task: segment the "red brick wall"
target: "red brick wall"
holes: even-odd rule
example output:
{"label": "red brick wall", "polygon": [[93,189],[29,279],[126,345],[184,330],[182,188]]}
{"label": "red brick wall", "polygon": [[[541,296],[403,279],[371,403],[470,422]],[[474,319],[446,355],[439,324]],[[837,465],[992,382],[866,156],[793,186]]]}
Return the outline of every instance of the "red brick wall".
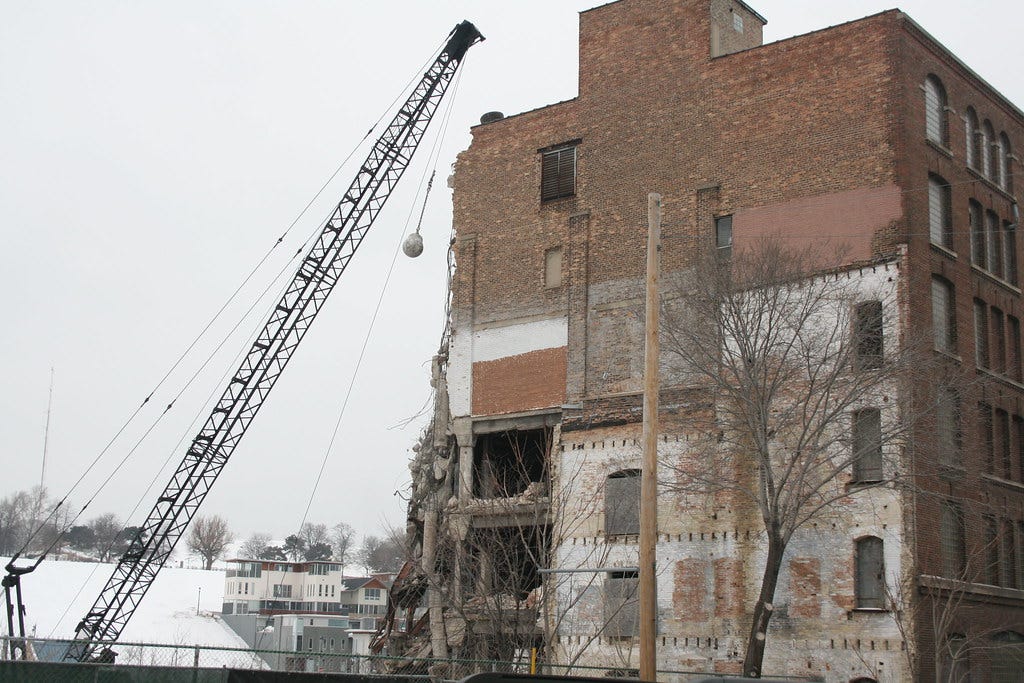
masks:
{"label": "red brick wall", "polygon": [[524,411],[562,405],[565,400],[566,347],[550,348],[484,362],[473,363],[472,413],[476,415],[489,415]]}

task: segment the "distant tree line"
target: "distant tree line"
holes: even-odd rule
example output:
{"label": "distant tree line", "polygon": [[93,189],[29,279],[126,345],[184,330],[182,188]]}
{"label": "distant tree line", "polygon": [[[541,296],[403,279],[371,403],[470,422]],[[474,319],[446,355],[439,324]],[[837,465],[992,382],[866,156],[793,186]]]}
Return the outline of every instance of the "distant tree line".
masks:
{"label": "distant tree line", "polygon": [[[109,562],[118,559],[141,529],[127,525],[114,513],[101,514],[81,524],[73,524],[71,506],[66,504],[54,511],[57,502],[44,488],[36,487],[30,490],[18,491],[0,499],[0,556],[10,556],[24,549],[29,556],[51,549],[54,555],[75,554],[77,559]],[[234,553],[241,558],[286,561],[332,561],[360,566],[367,572],[397,572],[407,558],[403,532],[386,526],[383,535],[366,535],[358,545],[355,530],[347,523],[341,522],[329,527],[323,523],[304,523],[297,533],[287,536],[280,545],[275,545],[270,534],[254,532]],[[234,537],[226,520],[216,515],[195,517],[184,540],[190,554],[202,559],[205,568],[209,569],[230,550]],[[34,533],[31,543],[25,544]]]}
{"label": "distant tree line", "polygon": [[237,555],[241,558],[286,561],[335,561],[345,565],[356,564],[368,572],[397,572],[407,558],[403,534],[393,528],[385,528],[383,536],[367,535],[363,538],[362,544],[357,546],[355,529],[343,521],[330,527],[323,523],[305,523],[296,534],[288,535],[281,545],[274,545],[269,534],[256,532],[238,547]]}
{"label": "distant tree line", "polygon": [[16,491],[0,500],[0,555],[9,557],[23,549],[26,554],[35,555],[52,547],[53,554],[60,554],[72,551],[102,562],[108,561],[119,556],[139,531],[139,527],[127,526],[113,513],[102,514],[82,524],[70,525],[72,511],[66,504],[54,512],[57,501],[48,494],[45,488],[35,487],[30,490]]}

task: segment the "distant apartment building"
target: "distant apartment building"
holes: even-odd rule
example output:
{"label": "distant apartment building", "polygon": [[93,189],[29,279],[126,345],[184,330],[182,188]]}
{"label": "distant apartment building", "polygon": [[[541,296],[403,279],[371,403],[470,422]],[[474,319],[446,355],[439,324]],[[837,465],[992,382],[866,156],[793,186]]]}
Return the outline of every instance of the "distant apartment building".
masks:
{"label": "distant apartment building", "polygon": [[268,654],[274,667],[299,671],[324,669],[335,671],[347,661],[343,658],[331,659],[330,655],[358,655],[367,653],[370,640],[378,630],[386,610],[386,595],[393,575],[383,574],[366,577],[344,577],[341,563],[330,561],[300,562],[233,559],[227,561],[222,617],[250,646],[260,650],[295,651],[296,655]]}
{"label": "distant apartment building", "polygon": [[[913,399],[924,414],[884,468],[864,461],[835,477],[850,493],[841,513],[800,528],[784,556],[764,660],[766,675],[818,676],[828,681],[1014,680],[1024,668],[1024,364],[1022,360],[1019,214],[1024,113],[905,14],[896,9],[771,44],[762,44],[763,17],[741,0],[617,0],[580,13],[578,95],[572,99],[512,116],[486,115],[452,176],[455,239],[449,332],[434,365],[435,416],[413,459],[409,525],[421,559],[394,583],[388,653],[412,658],[457,656],[509,660],[538,646],[549,661],[619,669],[637,667],[634,588],[643,373],[643,306],[648,191],[663,194],[663,289],[687,278],[707,255],[741,250],[762,239],[843,246],[841,257],[809,278],[839,273],[863,284],[864,299],[851,309],[850,335],[864,333],[887,352],[924,335],[931,375],[877,396],[844,417],[850,448],[868,449],[878,424]],[[752,501],[723,497],[707,500],[666,490],[659,498],[658,587],[658,669],[739,673],[764,561],[764,526]],[[701,438],[691,418],[717,408],[709,389],[663,369],[661,458],[683,463]],[[859,486],[898,473],[901,487]],[[739,465],[722,476],[750,477]]]}

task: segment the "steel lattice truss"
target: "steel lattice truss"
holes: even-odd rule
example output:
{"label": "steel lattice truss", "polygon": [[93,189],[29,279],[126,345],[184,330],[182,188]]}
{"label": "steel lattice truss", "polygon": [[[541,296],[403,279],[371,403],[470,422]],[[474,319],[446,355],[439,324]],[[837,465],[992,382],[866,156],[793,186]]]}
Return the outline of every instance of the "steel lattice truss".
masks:
{"label": "steel lattice truss", "polygon": [[375,144],[309,252],[305,255],[294,277],[169,482],[92,607],[76,629],[76,638],[64,657],[68,660],[84,661],[95,658],[100,647],[116,641],[262,405],[408,165],[467,49],[483,38],[472,24],[464,21],[454,29],[447,44]]}

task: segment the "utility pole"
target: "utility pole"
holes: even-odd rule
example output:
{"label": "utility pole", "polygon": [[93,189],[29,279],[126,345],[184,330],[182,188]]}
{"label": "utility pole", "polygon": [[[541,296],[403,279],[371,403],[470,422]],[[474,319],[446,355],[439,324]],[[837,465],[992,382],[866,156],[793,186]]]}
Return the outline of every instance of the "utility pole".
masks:
{"label": "utility pole", "polygon": [[660,267],[661,198],[658,193],[648,193],[648,233],[646,279],[645,354],[643,408],[643,456],[641,474],[639,557],[639,608],[640,680],[656,681],[656,631],[657,609],[656,578],[657,510],[657,455],[659,367],[659,303],[658,286]]}

